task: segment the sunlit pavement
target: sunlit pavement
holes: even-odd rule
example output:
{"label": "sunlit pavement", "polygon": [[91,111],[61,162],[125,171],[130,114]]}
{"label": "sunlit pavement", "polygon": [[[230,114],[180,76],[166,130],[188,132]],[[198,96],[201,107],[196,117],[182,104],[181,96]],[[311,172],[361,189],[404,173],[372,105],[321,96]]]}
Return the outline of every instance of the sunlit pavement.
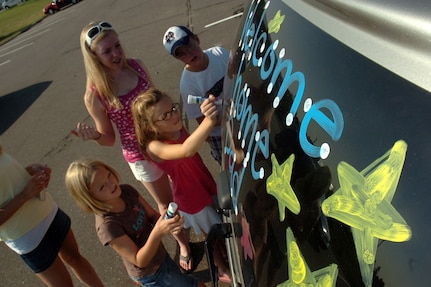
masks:
{"label": "sunlit pavement", "polygon": [[[95,19],[110,20],[120,33],[120,38],[130,56],[142,59],[147,67],[156,86],[166,91],[174,98],[179,96],[179,80],[183,65],[167,54],[162,45],[162,36],[167,27],[174,25],[191,25],[194,32],[198,34],[203,48],[219,45],[229,49],[239,23],[239,18],[218,22],[239,12],[243,6],[243,1],[200,0],[190,1],[175,1],[167,0],[147,1],[85,0],[45,19],[24,33],[0,47],[0,128],[0,140],[5,151],[11,154],[24,165],[39,162],[49,165],[53,172],[48,190],[61,207],[72,219],[72,227],[82,253],[93,265],[107,287],[137,286],[128,278],[120,258],[112,249],[101,245],[94,230],[94,220],[93,215],[82,212],[67,193],[64,186],[64,174],[69,163],[73,160],[85,157],[100,159],[114,166],[122,175],[122,182],[132,184],[155,206],[154,201],[134,179],[122,156],[118,140],[114,147],[101,147],[91,142],[82,142],[70,134],[78,121],[92,122],[84,106],[82,98],[85,84],[85,77],[79,45],[79,33],[85,24]],[[0,286],[30,286],[35,287],[44,286],[16,255],[4,245],[0,244],[2,278]],[[190,237],[196,268],[192,274],[211,286],[210,277],[204,247],[204,238],[194,236],[192,231]],[[221,168],[210,156],[209,149],[206,144],[200,152],[205,162],[215,177]],[[164,242],[170,254],[178,261],[176,241],[167,237]],[[86,286],[81,283],[72,275],[75,286]],[[188,126],[191,131],[197,126],[192,121]],[[218,286],[229,286],[219,282]]]}

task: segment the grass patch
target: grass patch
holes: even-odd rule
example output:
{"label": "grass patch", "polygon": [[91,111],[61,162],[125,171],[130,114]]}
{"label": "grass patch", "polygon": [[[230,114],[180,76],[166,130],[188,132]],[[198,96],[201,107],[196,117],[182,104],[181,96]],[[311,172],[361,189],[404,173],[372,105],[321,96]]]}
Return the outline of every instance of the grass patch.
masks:
{"label": "grass patch", "polygon": [[33,25],[42,19],[46,16],[43,12],[43,8],[49,4],[51,0],[28,0],[22,4],[0,12],[0,45],[3,44],[24,31],[28,29]]}

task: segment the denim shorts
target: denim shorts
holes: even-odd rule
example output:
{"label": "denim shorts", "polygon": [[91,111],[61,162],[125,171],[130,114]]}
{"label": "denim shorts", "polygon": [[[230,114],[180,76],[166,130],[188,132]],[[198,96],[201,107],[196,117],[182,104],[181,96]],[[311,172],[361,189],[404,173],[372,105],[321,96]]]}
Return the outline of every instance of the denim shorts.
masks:
{"label": "denim shorts", "polygon": [[146,287],[198,287],[198,280],[190,276],[182,273],[178,265],[173,261],[169,255],[167,255],[163,263],[160,267],[155,274],[146,276],[141,278],[134,278],[132,277],[130,278],[141,285],[139,286]]}
{"label": "denim shorts", "polygon": [[36,273],[39,273],[44,271],[50,267],[56,259],[68,232],[69,232],[71,224],[71,220],[69,216],[60,209],[58,209],[57,213],[43,238],[39,245],[32,251],[26,254],[20,255],[21,259]]}

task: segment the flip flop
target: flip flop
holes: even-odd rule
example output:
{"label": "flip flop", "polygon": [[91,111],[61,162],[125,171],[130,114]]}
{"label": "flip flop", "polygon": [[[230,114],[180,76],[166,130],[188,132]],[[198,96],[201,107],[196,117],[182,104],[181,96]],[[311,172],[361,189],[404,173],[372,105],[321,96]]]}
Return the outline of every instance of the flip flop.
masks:
{"label": "flip flop", "polygon": [[180,266],[182,265],[179,265],[179,266],[183,273],[188,273],[192,272],[193,268],[193,257],[191,255],[185,256],[179,255],[179,260],[187,263],[188,266],[190,262],[192,263],[191,266],[190,270],[187,270]]}

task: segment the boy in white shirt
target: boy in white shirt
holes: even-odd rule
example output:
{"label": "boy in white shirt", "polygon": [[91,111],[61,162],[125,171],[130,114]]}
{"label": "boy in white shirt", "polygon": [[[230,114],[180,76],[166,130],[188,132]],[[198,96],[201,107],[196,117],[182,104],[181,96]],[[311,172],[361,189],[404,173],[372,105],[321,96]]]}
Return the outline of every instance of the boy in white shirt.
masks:
{"label": "boy in white shirt", "polygon": [[[211,94],[220,98],[223,90],[223,82],[229,60],[229,52],[222,47],[216,46],[205,50],[201,50],[199,37],[184,26],[174,26],[167,29],[164,35],[163,42],[165,49],[175,58],[181,61],[185,64],[180,81],[180,92],[186,114],[189,119],[196,119],[199,125],[204,118],[200,110],[199,105],[193,104],[188,104],[187,100],[189,95],[207,97]],[[222,157],[221,134],[221,129],[220,125],[216,125],[207,140],[210,146],[213,158],[220,164]]]}

